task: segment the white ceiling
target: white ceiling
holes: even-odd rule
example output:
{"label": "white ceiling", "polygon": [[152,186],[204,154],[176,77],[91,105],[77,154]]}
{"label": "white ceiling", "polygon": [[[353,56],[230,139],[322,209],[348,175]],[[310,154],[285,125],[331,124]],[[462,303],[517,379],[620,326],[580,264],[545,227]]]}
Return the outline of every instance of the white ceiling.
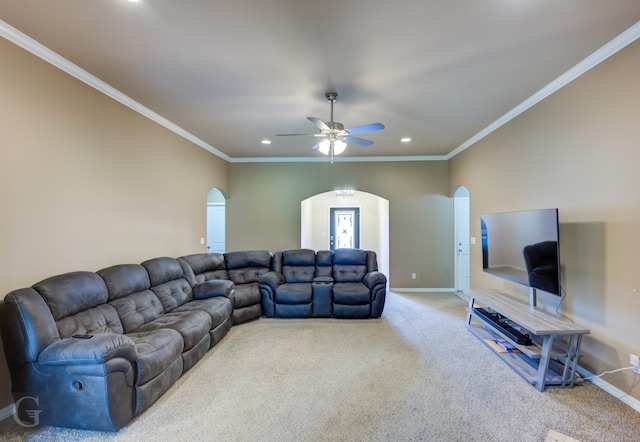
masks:
{"label": "white ceiling", "polygon": [[[23,43],[27,36],[179,127],[178,131],[233,162],[250,158],[327,159],[313,149],[314,138],[274,136],[278,133],[312,133],[317,130],[305,117],[310,116],[330,120],[330,106],[324,94],[333,90],[340,95],[334,109],[334,120],[350,127],[377,122],[385,124],[386,130],[359,135],[375,142],[370,148],[350,144],[343,157],[390,157],[450,156],[502,120],[540,91],[620,35],[639,37],[640,0],[289,0],[141,0],[138,4],[119,0],[0,0],[0,30]],[[412,137],[410,145],[399,142],[405,136]],[[272,140],[271,146],[260,144],[264,138]]]}

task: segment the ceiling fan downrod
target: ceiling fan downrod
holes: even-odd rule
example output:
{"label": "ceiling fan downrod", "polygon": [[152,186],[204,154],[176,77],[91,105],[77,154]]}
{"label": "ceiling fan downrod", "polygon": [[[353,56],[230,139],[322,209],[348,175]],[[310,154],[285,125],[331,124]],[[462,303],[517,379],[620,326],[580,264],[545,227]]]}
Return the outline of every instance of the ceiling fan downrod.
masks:
{"label": "ceiling fan downrod", "polygon": [[330,105],[331,109],[330,110],[330,124],[329,125],[331,129],[335,129],[335,127],[333,127],[334,119],[334,114],[333,110],[334,104],[337,100],[338,96],[338,94],[334,92],[329,92],[325,94],[325,95],[327,99],[331,104]]}

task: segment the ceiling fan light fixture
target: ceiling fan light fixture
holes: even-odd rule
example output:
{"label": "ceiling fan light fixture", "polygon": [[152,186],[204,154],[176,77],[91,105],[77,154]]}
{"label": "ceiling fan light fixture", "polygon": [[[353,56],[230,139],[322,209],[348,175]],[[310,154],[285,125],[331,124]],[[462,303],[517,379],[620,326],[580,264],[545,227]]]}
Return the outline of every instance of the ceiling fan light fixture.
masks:
{"label": "ceiling fan light fixture", "polygon": [[344,152],[345,148],[346,150],[347,143],[341,140],[336,140],[334,143],[334,155],[339,155]]}
{"label": "ceiling fan light fixture", "polygon": [[[318,145],[318,149],[322,154],[327,155],[331,154],[331,139],[323,139]],[[347,143],[343,141],[338,139],[333,142],[333,155],[339,155],[344,152],[347,146]]]}
{"label": "ceiling fan light fixture", "polygon": [[318,150],[323,154],[325,155],[329,155],[330,151],[330,140],[328,139],[323,139],[319,144]]}

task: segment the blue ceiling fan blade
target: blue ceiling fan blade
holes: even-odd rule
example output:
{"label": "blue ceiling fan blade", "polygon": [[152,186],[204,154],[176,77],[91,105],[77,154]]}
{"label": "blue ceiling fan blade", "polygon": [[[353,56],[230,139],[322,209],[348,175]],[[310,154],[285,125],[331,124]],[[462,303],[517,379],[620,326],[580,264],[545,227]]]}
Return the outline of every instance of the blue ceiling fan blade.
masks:
{"label": "blue ceiling fan blade", "polygon": [[373,144],[373,142],[371,141],[356,137],[348,136],[341,138],[344,142],[356,144],[363,146],[369,146]]}
{"label": "blue ceiling fan blade", "polygon": [[354,127],[346,130],[352,135],[367,132],[375,131],[379,130],[382,130],[386,127],[382,124],[380,123],[375,123],[371,124]]}

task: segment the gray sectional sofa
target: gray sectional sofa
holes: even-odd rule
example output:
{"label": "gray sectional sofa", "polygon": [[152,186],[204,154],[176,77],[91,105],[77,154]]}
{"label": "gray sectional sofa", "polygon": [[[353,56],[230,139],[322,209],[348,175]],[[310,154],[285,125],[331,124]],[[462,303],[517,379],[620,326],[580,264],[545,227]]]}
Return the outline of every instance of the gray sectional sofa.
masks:
{"label": "gray sectional sofa", "polygon": [[[264,316],[289,318],[324,317],[349,318],[372,318],[381,316],[385,300],[387,278],[377,270],[376,253],[357,249],[340,249],[335,252],[296,249],[271,253],[267,251],[236,251],[223,254],[197,254],[176,258],[160,257],[137,264],[120,264],[94,272],[78,271],[48,278],[30,287],[11,291],[0,305],[0,329],[11,377],[14,400],[19,404],[26,398],[37,400],[38,424],[104,431],[116,431],[146,409],[226,335],[231,326]],[[33,422],[27,411],[17,407],[17,418],[23,423]]]}

